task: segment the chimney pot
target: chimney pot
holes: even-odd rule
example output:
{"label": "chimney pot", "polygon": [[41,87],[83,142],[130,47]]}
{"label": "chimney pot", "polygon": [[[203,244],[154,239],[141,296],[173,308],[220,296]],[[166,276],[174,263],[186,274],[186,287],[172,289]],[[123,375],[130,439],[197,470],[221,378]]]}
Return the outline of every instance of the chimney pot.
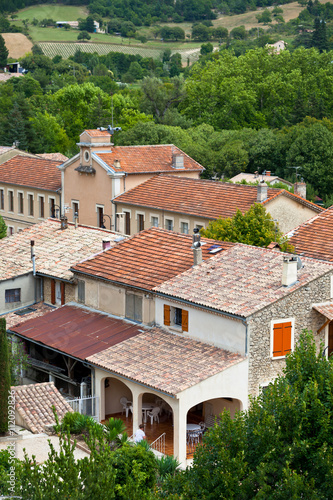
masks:
{"label": "chimney pot", "polygon": [[113,165],[115,169],[120,169],[121,167],[120,161],[119,159],[115,159],[114,163]]}
{"label": "chimney pot", "polygon": [[270,176],[271,175],[271,171],[266,171],[266,176]]}
{"label": "chimney pot", "polygon": [[103,246],[103,250],[106,250],[110,248],[111,246],[111,242],[108,240],[103,240],[102,244]]}
{"label": "chimney pot", "polygon": [[68,227],[68,223],[67,225],[68,220],[66,216],[64,215],[62,215],[60,219],[61,223],[61,230],[67,229]]}
{"label": "chimney pot", "polygon": [[262,181],[261,183],[260,181],[257,187],[257,202],[261,203],[262,202],[267,199],[267,194],[268,188],[266,183]]}
{"label": "chimney pot", "polygon": [[285,286],[289,286],[296,283],[297,281],[297,258],[298,257],[294,256],[290,258],[288,257],[284,257],[283,260],[282,285]]}

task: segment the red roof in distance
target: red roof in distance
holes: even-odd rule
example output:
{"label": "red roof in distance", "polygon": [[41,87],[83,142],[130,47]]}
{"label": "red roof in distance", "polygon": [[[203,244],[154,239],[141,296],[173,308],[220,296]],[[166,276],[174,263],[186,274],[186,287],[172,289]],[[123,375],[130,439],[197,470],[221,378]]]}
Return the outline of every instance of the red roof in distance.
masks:
{"label": "red roof in distance", "polygon": [[10,184],[32,187],[52,191],[57,191],[61,186],[61,173],[57,167],[63,162],[39,158],[20,155],[17,155],[0,165],[0,182]]}

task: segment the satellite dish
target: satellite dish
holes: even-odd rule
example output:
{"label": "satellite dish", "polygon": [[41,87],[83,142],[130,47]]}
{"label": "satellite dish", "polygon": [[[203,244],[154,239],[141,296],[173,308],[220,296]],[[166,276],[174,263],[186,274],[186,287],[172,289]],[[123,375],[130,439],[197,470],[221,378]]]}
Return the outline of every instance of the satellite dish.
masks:
{"label": "satellite dish", "polygon": [[299,270],[303,268],[303,265],[301,260],[299,256],[297,256],[297,270]]}

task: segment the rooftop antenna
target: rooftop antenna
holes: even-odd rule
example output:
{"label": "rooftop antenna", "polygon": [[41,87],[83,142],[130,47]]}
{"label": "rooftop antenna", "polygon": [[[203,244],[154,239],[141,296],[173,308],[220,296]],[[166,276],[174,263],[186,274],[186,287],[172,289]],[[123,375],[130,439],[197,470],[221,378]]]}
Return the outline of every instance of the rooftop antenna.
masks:
{"label": "rooftop antenna", "polygon": [[298,169],[300,169],[303,167],[299,166],[291,166],[287,168],[291,168],[295,169],[296,183],[297,183],[298,176],[301,174],[298,173]]}

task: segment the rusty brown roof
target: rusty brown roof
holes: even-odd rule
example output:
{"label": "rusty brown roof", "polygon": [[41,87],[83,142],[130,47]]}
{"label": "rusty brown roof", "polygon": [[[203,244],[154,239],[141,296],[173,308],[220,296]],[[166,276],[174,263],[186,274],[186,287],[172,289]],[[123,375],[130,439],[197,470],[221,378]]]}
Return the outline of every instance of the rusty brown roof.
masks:
{"label": "rusty brown roof", "polygon": [[29,320],[13,327],[10,331],[15,333],[23,337],[83,360],[90,356],[106,349],[109,347],[142,333],[142,326],[76,305],[66,305],[37,318]]}

